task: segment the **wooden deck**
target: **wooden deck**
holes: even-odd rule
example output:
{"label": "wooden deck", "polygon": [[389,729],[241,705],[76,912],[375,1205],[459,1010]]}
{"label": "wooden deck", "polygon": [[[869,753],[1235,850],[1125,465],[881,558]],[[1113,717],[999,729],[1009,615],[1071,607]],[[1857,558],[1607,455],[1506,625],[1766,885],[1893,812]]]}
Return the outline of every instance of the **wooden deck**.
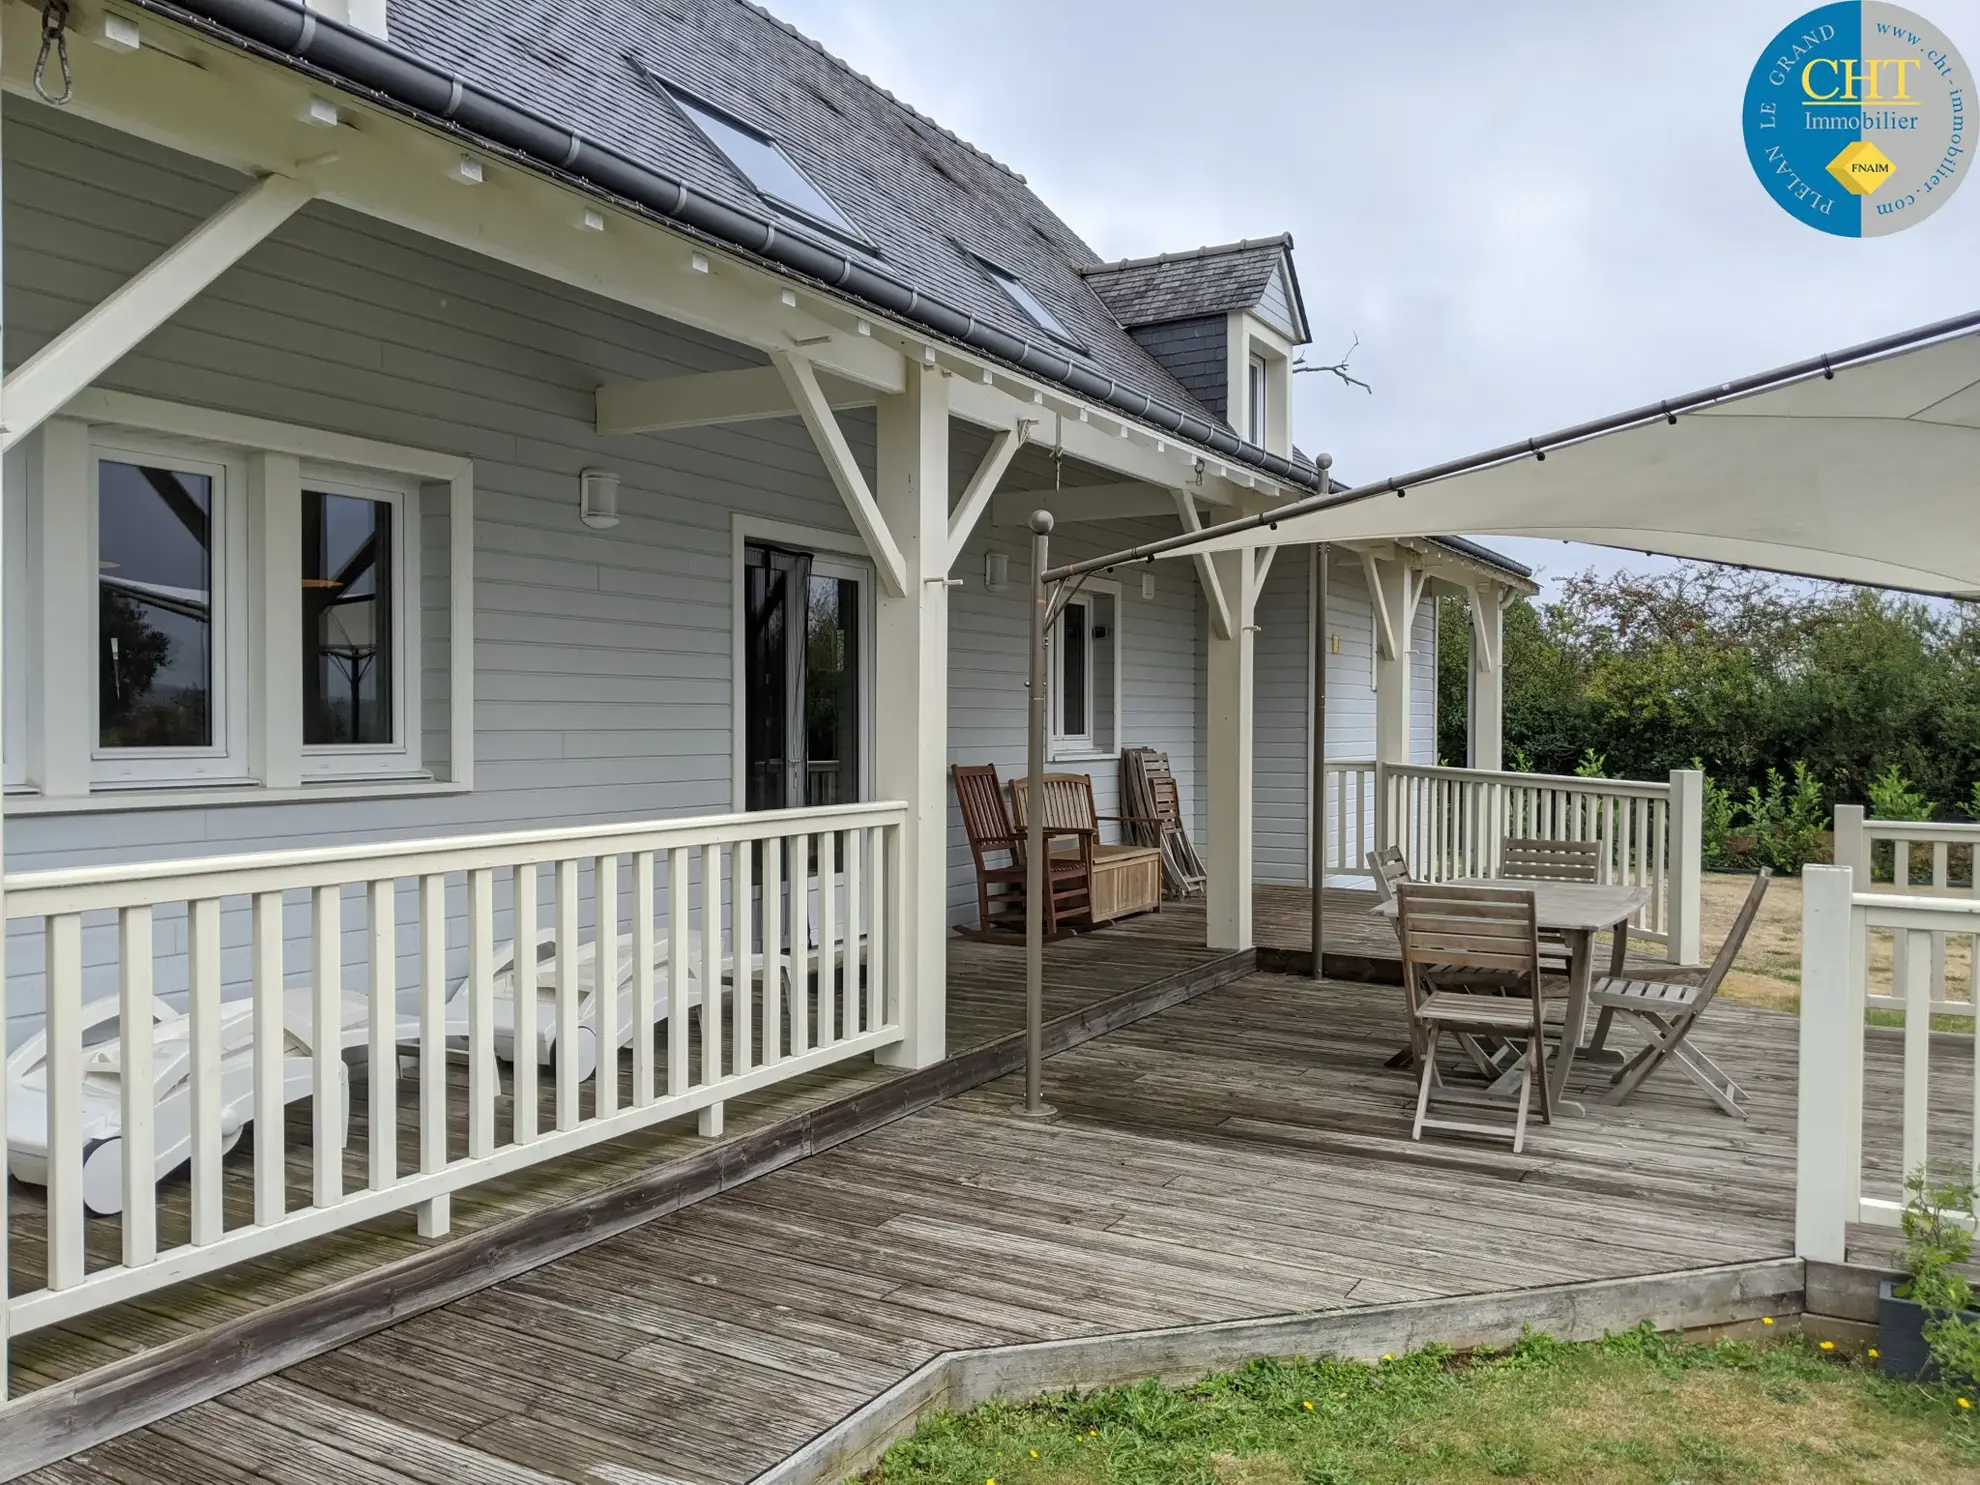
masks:
{"label": "wooden deck", "polygon": [[[388,1217],[55,1328],[14,1338],[11,1392],[17,1396],[147,1348],[431,1248],[407,1213]],[[1047,1016],[1058,1016],[1220,956],[1204,948],[1201,904],[1186,904],[1124,922],[1106,933],[1051,944],[1046,959]],[[449,1241],[580,1198],[707,1147],[689,1118],[455,1193]],[[1023,1028],[1023,948],[979,943],[951,939],[948,1045],[952,1056]],[[730,1140],[894,1079],[895,1070],[857,1059],[726,1104],[726,1139]],[[14,1222],[8,1254],[15,1293],[39,1287],[45,1273],[43,1189],[14,1182],[9,1190]],[[310,1200],[310,1103],[304,1099],[288,1108],[290,1202],[299,1208]],[[252,1220],[252,1131],[228,1159],[227,1210],[229,1227]],[[185,1242],[189,1229],[188,1182],[183,1172],[161,1187],[158,1220],[161,1243]],[[345,1190],[364,1188],[368,1145],[366,1098],[361,1083],[354,1088]],[[399,1168],[418,1168],[418,1078],[399,1081]],[[86,1234],[91,1270],[118,1262],[122,1227],[115,1217],[90,1220]],[[466,1069],[457,1063],[449,1069],[450,1146],[456,1156],[466,1153]],[[539,1128],[554,1125],[554,1079],[546,1068],[539,1089]],[[621,1054],[621,1108],[631,1103],[630,1052]],[[497,1126],[508,1128],[507,1076]],[[663,1026],[657,1065],[665,1067]],[[588,1083],[582,1105],[591,1108]]]}
{"label": "wooden deck", "polygon": [[[1017,1079],[1005,1079],[248,1386],[29,1477],[46,1485],[136,1481],[602,1482],[637,1485],[744,1481],[941,1349],[1668,1270],[1791,1252],[1796,1021],[1788,1015],[1721,1002],[1699,1040],[1750,1089],[1754,1117],[1730,1121],[1681,1080],[1659,1076],[1629,1105],[1530,1129],[1527,1154],[1460,1139],[1409,1141],[1410,1080],[1381,1066],[1405,1034],[1396,990],[1259,973],[1084,1045],[1048,1065],[1049,1125],[1012,1118]],[[1122,930],[1052,947],[1052,1008],[1073,1009],[1171,966],[1203,961],[1200,910],[1173,908]],[[952,1038],[961,1046],[1019,1025],[1021,950],[958,943],[952,956]],[[1873,1042],[1866,1143],[1896,1148],[1896,1042]],[[1935,1057],[1935,1095],[1952,1111],[1972,1095],[1970,1051]],[[693,1137],[663,1130],[634,1158],[663,1159]]]}

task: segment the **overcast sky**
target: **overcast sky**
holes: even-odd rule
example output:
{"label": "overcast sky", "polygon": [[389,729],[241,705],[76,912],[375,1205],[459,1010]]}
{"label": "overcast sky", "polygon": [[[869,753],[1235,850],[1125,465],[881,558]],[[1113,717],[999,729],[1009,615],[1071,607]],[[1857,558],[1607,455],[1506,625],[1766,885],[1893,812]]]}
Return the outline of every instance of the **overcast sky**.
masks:
{"label": "overcast sky", "polygon": [[[1104,257],[1134,256],[1291,230],[1318,360],[1331,361],[1359,334],[1353,367],[1375,387],[1372,396],[1320,376],[1295,379],[1295,437],[1308,452],[1333,452],[1340,478],[1373,479],[1980,306],[1980,187],[1969,183],[1928,221],[1890,238],[1835,239],[1794,221],[1765,195],[1746,160],[1738,115],[1749,72],[1765,45],[1812,0],[1383,0],[940,0],[768,0],[769,8],[869,76],[1015,169]],[[1980,0],[1913,0],[1975,62],[1980,60]],[[1592,548],[1493,538],[1552,576],[1619,560]]]}

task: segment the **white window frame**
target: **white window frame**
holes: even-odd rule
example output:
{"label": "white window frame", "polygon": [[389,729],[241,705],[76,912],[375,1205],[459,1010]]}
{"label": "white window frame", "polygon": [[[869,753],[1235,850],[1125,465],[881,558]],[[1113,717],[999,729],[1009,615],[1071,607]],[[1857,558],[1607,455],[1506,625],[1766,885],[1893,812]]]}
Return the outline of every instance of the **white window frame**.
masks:
{"label": "white window frame", "polygon": [[1255,445],[1264,447],[1269,436],[1270,374],[1270,363],[1266,356],[1253,349],[1247,356],[1247,384],[1248,420],[1247,438]]}
{"label": "white window frame", "polygon": [[877,722],[877,578],[862,538],[854,534],[731,513],[731,661],[732,811],[742,812],[747,795],[745,647],[745,548],[750,545],[770,545],[813,554],[813,574],[857,580],[861,585],[859,722],[861,755],[858,766],[862,799],[876,798],[875,733]]}
{"label": "white window frame", "polygon": [[[392,637],[393,742],[385,744],[301,744],[301,767],[305,778],[413,775],[421,771],[420,707],[421,650],[418,595],[411,577],[420,571],[418,488],[412,480],[378,471],[308,463],[301,466],[297,500],[310,491],[382,502],[390,508],[392,522],[390,592]],[[301,552],[290,582],[299,589]]]}
{"label": "white window frame", "polygon": [[[1050,761],[1100,760],[1117,757],[1123,742],[1123,679],[1125,668],[1126,610],[1119,581],[1089,578],[1081,587],[1081,592],[1069,601],[1047,636],[1050,703],[1048,710],[1048,757]],[[1063,732],[1063,627],[1074,606],[1081,606],[1088,615],[1086,698],[1087,729],[1081,734]],[[1096,686],[1091,633],[1093,608],[1091,598],[1097,595],[1111,599],[1110,642],[1112,649],[1112,684],[1110,694],[1102,695]],[[1104,748],[1096,742],[1095,720],[1099,705],[1110,707],[1113,746]]]}
{"label": "white window frame", "polygon": [[[246,591],[252,581],[247,558],[248,499],[245,456],[240,452],[138,430],[92,428],[89,435],[87,496],[80,514],[87,523],[89,610],[86,659],[64,683],[86,685],[92,788],[131,788],[179,785],[247,784],[247,717],[252,701],[247,674],[248,633]],[[100,468],[105,461],[160,467],[205,475],[214,483],[208,626],[212,651],[209,709],[213,743],[201,748],[105,748],[101,742],[98,610],[95,564],[99,554]],[[65,654],[51,653],[43,658],[53,673],[72,663]],[[64,626],[44,628],[49,642],[66,647]]]}
{"label": "white window frame", "polygon": [[[10,812],[26,815],[471,791],[474,783],[474,485],[471,459],[238,414],[92,388],[79,395],[34,433],[7,464],[7,532],[5,584],[10,612],[27,617],[9,625],[4,699]],[[168,757],[133,749],[149,767],[138,771],[116,756],[110,777],[98,770],[97,748],[95,461],[98,448],[168,463],[182,458],[228,471],[216,526],[216,733],[224,726],[225,755]],[[301,741],[301,487],[305,481],[330,492],[394,497],[398,526],[393,579],[398,660],[394,744],[305,748]],[[447,698],[444,745],[431,748],[419,687],[428,656],[420,631],[431,579],[444,570]],[[445,549],[419,550],[436,516],[445,522]],[[59,655],[50,635],[76,635]]]}

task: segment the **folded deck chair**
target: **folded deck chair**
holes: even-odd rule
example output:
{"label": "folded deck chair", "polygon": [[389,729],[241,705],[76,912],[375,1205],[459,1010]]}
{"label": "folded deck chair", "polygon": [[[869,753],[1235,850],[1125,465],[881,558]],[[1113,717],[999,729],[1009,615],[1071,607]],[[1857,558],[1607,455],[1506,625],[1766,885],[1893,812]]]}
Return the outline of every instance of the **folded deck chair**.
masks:
{"label": "folded deck chair", "polygon": [[1690,1036],[1730,970],[1750,930],[1769,885],[1771,871],[1763,867],[1758,874],[1724,943],[1702,980],[1697,985],[1608,977],[1597,979],[1591,988],[1589,1006],[1600,1011],[1591,1051],[1601,1051],[1616,1016],[1625,1016],[1647,1044],[1616,1073],[1603,1102],[1621,1103],[1667,1060],[1700,1086],[1725,1113],[1738,1118],[1747,1117],[1747,1094],[1708,1055],[1690,1043]]}
{"label": "folded deck chair", "polygon": [[[83,1201],[88,1212],[106,1216],[123,1208],[122,1074],[123,1046],[119,1001],[113,997],[84,1006],[80,1137],[83,1143]],[[157,997],[152,998],[153,1125],[155,1179],[164,1180],[192,1157],[191,1020]],[[44,1028],[23,1042],[6,1060],[8,1170],[25,1184],[46,1185],[48,1177],[47,1036]],[[254,1025],[252,1001],[225,1002],[220,1015],[220,1111],[222,1152],[230,1152],[253,1117]],[[283,1099],[288,1104],[312,1095],[313,994],[306,988],[284,992]],[[342,1051],[367,1045],[369,1006],[363,996],[344,993]],[[345,1116],[340,1139],[348,1137],[349,1096],[339,1100]],[[348,1072],[340,1059],[339,1074],[348,1087]],[[408,1034],[404,1017],[397,1034]]]}
{"label": "folded deck chair", "polygon": [[[541,931],[536,944],[536,1012],[533,1038],[538,1066],[554,1066],[556,1058],[558,974],[555,931]],[[576,1069],[579,1080],[591,1078],[598,1065],[597,941],[588,938],[579,944],[577,955],[580,1037]],[[494,974],[494,1048],[499,1059],[515,1061],[515,945],[506,941],[496,946]],[[629,1046],[638,1033],[638,1009],[633,991],[635,970],[632,934],[619,935],[617,958],[617,1047]],[[656,933],[653,954],[655,989],[653,1020],[645,1029],[647,1036],[669,1016],[669,934]],[[446,1006],[446,1033],[450,1040],[464,1040],[469,1034],[468,982],[465,977],[455,985]],[[691,1009],[702,1004],[700,931],[692,929],[688,931],[688,1004]],[[733,957],[725,953],[718,968],[724,986],[733,983]],[[806,978],[818,968],[818,948],[811,946],[806,957]],[[765,957],[760,952],[751,956],[751,974],[761,974]],[[786,991],[793,988],[792,966],[787,962],[783,971]],[[860,953],[864,957],[868,935],[861,934]]]}

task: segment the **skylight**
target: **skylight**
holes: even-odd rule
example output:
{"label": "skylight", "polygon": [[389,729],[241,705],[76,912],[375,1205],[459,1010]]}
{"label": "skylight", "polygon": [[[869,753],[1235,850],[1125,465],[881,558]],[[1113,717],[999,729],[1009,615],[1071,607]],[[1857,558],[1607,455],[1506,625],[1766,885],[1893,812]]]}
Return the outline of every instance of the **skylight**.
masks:
{"label": "skylight", "polygon": [[835,204],[794,164],[775,140],[676,92],[673,96],[680,108],[760,195],[852,238],[860,235]]}
{"label": "skylight", "polygon": [[983,263],[985,268],[1017,306],[1038,327],[1059,340],[1077,345],[1076,339],[1060,320],[1015,276],[989,263]]}

